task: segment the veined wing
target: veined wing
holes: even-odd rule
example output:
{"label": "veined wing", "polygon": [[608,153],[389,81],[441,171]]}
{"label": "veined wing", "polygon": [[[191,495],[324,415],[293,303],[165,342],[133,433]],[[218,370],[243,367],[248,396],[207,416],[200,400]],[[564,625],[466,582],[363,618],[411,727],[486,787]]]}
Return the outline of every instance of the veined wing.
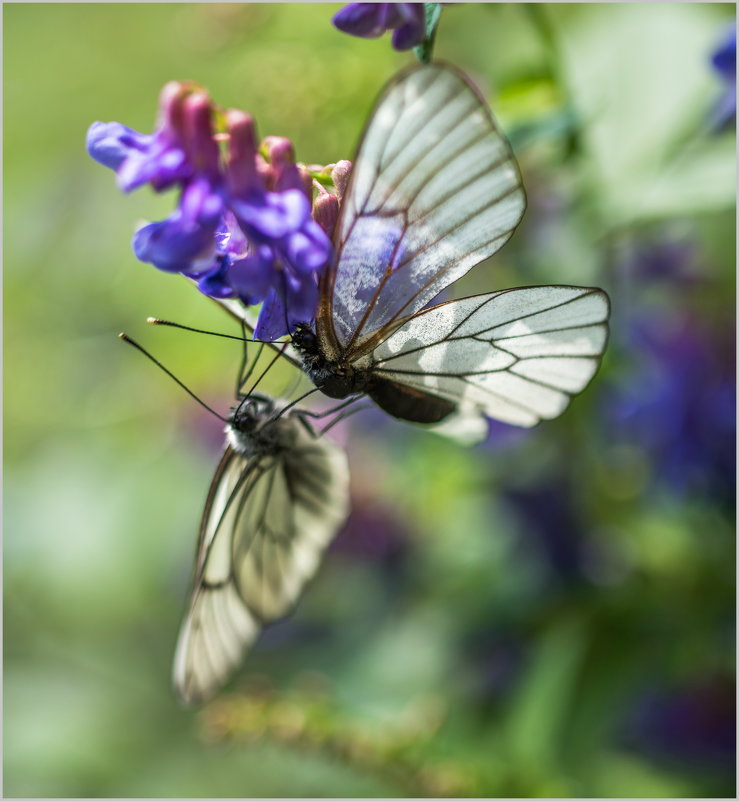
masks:
{"label": "veined wing", "polygon": [[417,388],[461,404],[473,405],[493,419],[527,427],[559,415],[568,405],[571,396],[583,390],[596,371],[606,344],[609,303],[607,295],[600,289],[562,286],[548,286],[513,289],[448,302],[414,315],[374,351],[375,375]]}
{"label": "veined wing", "polygon": [[262,625],[288,613],[319,564],[320,556],[348,514],[348,472],[343,452],[328,440],[314,438],[294,420],[297,446],[273,456],[258,456],[248,460],[228,447],[216,473],[203,516],[191,601],[180,631],[174,662],[173,683],[178,696],[188,705],[206,700],[228,679],[260,632]]}
{"label": "veined wing", "polygon": [[202,519],[196,557],[195,574],[189,607],[182,624],[178,639],[173,668],[173,683],[175,691],[182,701],[189,704],[200,702],[212,694],[227,678],[239,663],[244,653],[257,637],[261,626],[240,597],[233,581],[230,545],[234,532],[240,498],[248,499],[254,487],[259,465],[256,461],[250,465],[245,458],[228,446],[211,484]]}
{"label": "veined wing", "polygon": [[265,474],[259,481],[262,496],[242,507],[237,526],[238,533],[233,542],[233,568],[234,580],[245,603],[265,623],[277,619],[290,611],[307,581],[317,569],[322,553],[348,515],[348,470],[344,451],[325,438],[316,438],[295,421],[296,445],[280,454],[279,466]]}
{"label": "veined wing", "polygon": [[362,349],[373,333],[421,309],[445,287],[503,246],[520,220],[526,204],[518,167],[508,144],[495,123],[488,108],[462,74],[444,65],[434,64],[413,68],[389,85],[379,101],[363,135],[336,231],[337,262],[327,278],[329,302],[319,311],[319,335],[327,332],[331,347],[347,356]]}

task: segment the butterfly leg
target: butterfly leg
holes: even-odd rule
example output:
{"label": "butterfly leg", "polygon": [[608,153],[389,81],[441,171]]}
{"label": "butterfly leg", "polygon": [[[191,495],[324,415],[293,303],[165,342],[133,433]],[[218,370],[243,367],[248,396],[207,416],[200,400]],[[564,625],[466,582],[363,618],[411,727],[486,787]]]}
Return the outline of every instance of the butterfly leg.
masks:
{"label": "butterfly leg", "polygon": [[321,436],[331,429],[335,425],[360,411],[372,408],[372,404],[360,405],[342,412],[323,428],[319,432]]}

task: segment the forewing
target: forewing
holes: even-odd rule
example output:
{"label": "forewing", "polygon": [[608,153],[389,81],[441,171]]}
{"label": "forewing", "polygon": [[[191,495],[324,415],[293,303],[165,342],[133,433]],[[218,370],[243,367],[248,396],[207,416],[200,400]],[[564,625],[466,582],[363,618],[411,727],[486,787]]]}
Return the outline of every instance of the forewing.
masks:
{"label": "forewing", "polygon": [[597,369],[607,341],[608,296],[599,289],[559,286],[514,289],[445,303],[418,314],[403,325],[376,349],[376,375],[415,387],[466,406],[474,406],[491,418],[522,426],[533,426],[541,420],[555,418],[567,407],[571,396],[583,390]]}
{"label": "forewing", "polygon": [[391,84],[382,95],[365,131],[355,162],[336,233],[337,261],[327,284],[330,302],[319,315],[319,333],[327,316],[332,320],[337,348],[349,356],[378,331],[400,317],[418,312],[445,287],[503,246],[520,220],[526,204],[517,163],[487,107],[463,75],[444,65],[433,64],[415,67]]}

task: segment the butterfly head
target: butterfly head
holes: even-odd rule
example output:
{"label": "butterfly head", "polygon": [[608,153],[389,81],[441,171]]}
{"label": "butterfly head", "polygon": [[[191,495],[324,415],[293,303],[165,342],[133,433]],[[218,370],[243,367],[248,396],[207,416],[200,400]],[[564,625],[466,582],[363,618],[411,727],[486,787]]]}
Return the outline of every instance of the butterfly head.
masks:
{"label": "butterfly head", "polygon": [[252,397],[247,400],[243,401],[233,408],[229,416],[226,431],[229,444],[237,451],[247,454],[268,450],[277,437],[280,426],[275,424],[274,416],[275,408],[273,402],[261,397]]}
{"label": "butterfly head", "polygon": [[305,356],[314,356],[318,354],[319,350],[317,337],[309,323],[299,323],[296,327],[291,336],[293,345]]}

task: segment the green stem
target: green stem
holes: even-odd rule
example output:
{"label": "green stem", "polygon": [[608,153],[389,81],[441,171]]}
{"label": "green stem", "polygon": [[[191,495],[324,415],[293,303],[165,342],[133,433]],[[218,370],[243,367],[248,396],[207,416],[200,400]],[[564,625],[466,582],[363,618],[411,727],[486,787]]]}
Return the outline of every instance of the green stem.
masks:
{"label": "green stem", "polygon": [[425,29],[424,41],[418,46],[413,49],[416,56],[421,63],[428,63],[431,61],[436,34],[440,18],[442,7],[441,3],[424,3]]}

